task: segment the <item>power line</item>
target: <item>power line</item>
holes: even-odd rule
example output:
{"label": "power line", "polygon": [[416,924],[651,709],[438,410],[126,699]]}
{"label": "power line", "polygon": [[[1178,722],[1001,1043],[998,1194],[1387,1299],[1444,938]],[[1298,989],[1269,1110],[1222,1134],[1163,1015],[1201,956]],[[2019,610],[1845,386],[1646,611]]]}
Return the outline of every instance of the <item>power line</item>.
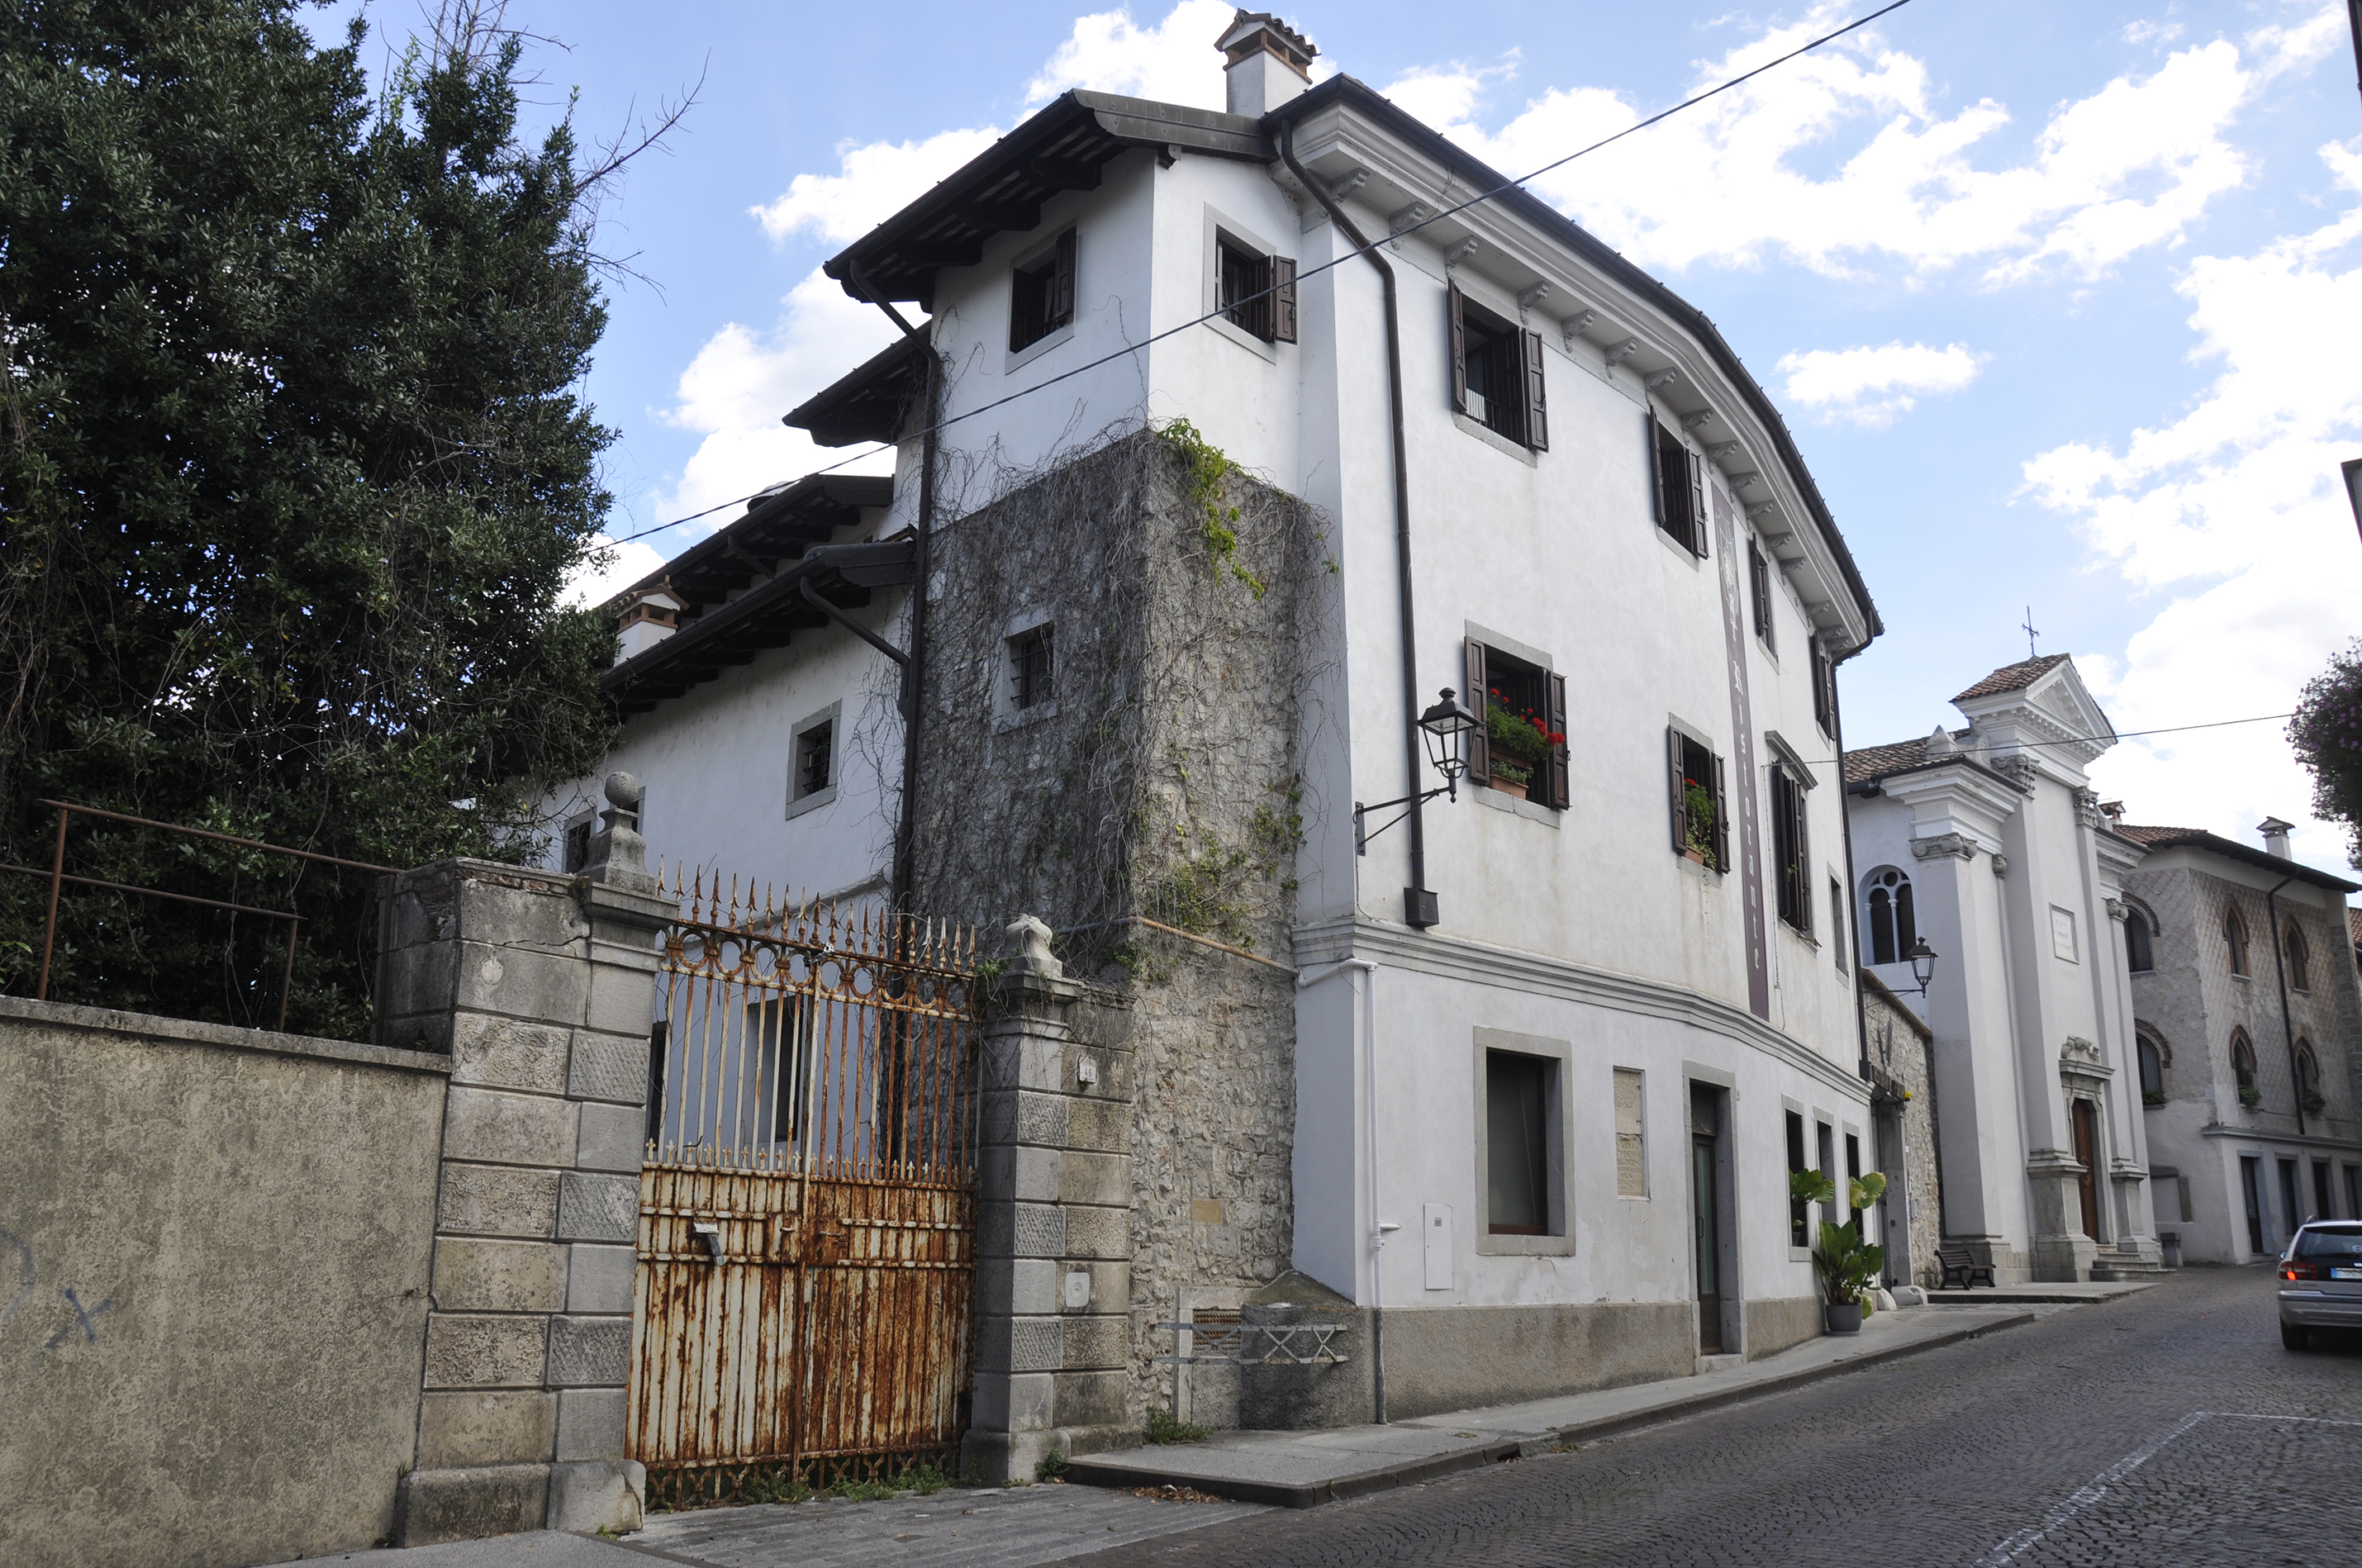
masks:
{"label": "power line", "polygon": [[[2110,739],[2081,735],[2056,741],[2020,740],[2009,743],[2011,748],[2017,750],[2083,745],[2107,745],[2117,740],[2283,720],[2294,717],[2292,712],[2116,733]],[[1813,759],[1811,766],[1834,766],[1840,758]],[[1842,754],[1859,757],[1866,750],[1885,749],[1880,746]]]}
{"label": "power line", "polygon": [[[1864,27],[1908,4],[1911,0],[1890,0],[1889,4],[1766,62],[1571,153],[1390,234],[1388,240],[1353,248],[1328,262],[1298,273],[1298,282],[1338,267],[1371,250],[1526,185],[1532,181],[1718,95]],[[919,438],[1046,390],[1065,381],[1135,354],[1159,342],[1220,317],[1275,291],[1277,284],[1231,305],[1209,312],[994,401],[941,420],[901,439]],[[686,516],[608,541],[611,546],[633,542],[766,493],[758,491]],[[900,442],[885,442],[800,477],[817,478],[897,447]]]}

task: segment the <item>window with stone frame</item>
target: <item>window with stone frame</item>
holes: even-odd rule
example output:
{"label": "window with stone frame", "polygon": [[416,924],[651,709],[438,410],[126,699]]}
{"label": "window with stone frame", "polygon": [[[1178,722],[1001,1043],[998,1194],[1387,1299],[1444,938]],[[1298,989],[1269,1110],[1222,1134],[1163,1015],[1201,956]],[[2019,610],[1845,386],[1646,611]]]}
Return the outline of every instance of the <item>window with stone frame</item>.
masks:
{"label": "window with stone frame", "polygon": [[2317,1116],[2326,1109],[2326,1099],[2322,1091],[2320,1067],[2314,1049],[2308,1037],[2300,1036],[2296,1042],[2295,1063],[2299,1100],[2307,1116]]}
{"label": "window with stone frame", "polygon": [[2165,1055],[2158,1042],[2145,1032],[2136,1036],[2136,1053],[2141,1090],[2146,1106],[2159,1106],[2166,1103],[2167,1098],[2163,1078]]}
{"label": "window with stone frame", "polygon": [[2309,973],[2309,948],[2301,933],[2295,922],[2291,919],[2286,926],[2284,943],[2289,982],[2292,989],[2302,992],[2311,990]]}
{"label": "window with stone frame", "polygon": [[1651,408],[1643,417],[1652,508],[1657,527],[1701,559],[1708,555],[1708,516],[1703,457],[1690,448],[1676,431],[1660,421]]}
{"label": "window with stone frame", "polygon": [[2127,964],[2130,972],[2136,974],[2150,973],[2155,969],[2152,932],[2146,912],[2136,905],[2128,905],[2124,922]]}
{"label": "window with stone frame", "polygon": [[1297,264],[1294,259],[1265,254],[1225,232],[1218,231],[1216,243],[1217,305],[1227,320],[1264,342],[1297,342]]}
{"label": "window with stone frame", "polygon": [[1674,853],[1719,873],[1730,867],[1724,761],[1705,744],[1676,724],[1667,726],[1667,749],[1672,806],[1672,849]]}
{"label": "window with stone frame", "polygon": [[1837,969],[1841,975],[1849,971],[1849,960],[1844,919],[1846,904],[1843,884],[1833,877],[1829,879],[1830,943]]}
{"label": "window with stone frame", "polygon": [[1792,776],[1786,763],[1775,762],[1770,767],[1771,798],[1778,914],[1781,920],[1802,935],[1812,935],[1808,838],[1805,784]]}
{"label": "window with stone frame", "polygon": [[1891,866],[1875,868],[1866,879],[1864,934],[1868,949],[1867,962],[1881,966],[1904,961],[1917,938],[1912,883],[1906,874]]}
{"label": "window with stone frame", "polygon": [[1546,367],[1540,334],[1519,326],[1468,300],[1455,282],[1446,286],[1452,408],[1497,435],[1537,452],[1548,450]]}
{"label": "window with stone frame", "polygon": [[1556,1115],[1558,1064],[1554,1059],[1509,1051],[1489,1050],[1485,1054],[1487,1194],[1486,1220],[1488,1233],[1499,1235],[1540,1235],[1552,1233],[1550,1195],[1549,1131]]}
{"label": "window with stone frame", "polygon": [[1007,639],[1007,664],[1010,710],[1021,712],[1051,701],[1054,691],[1054,636],[1053,624],[1046,622],[1014,634]]}
{"label": "window with stone frame", "polygon": [[2245,977],[2249,976],[2248,933],[2246,924],[2235,905],[2226,909],[2222,928],[2225,942],[2230,972],[2234,976]]}
{"label": "window with stone frame", "polygon": [[1463,656],[1470,710],[1483,722],[1469,740],[1470,779],[1474,784],[1517,795],[1556,811],[1570,805],[1567,683],[1564,676],[1472,636],[1465,641]]}
{"label": "window with stone frame", "polygon": [[[1784,1112],[1787,1168],[1792,1176],[1807,1169],[1805,1122],[1801,1113],[1793,1110]],[[1809,1204],[1794,1197],[1792,1190],[1789,1207],[1791,1247],[1802,1249],[1810,1245]]]}
{"label": "window with stone frame", "polygon": [[795,798],[800,800],[819,793],[830,788],[833,781],[833,720],[823,720],[800,732],[795,740]]}
{"label": "window with stone frame", "polygon": [[1823,734],[1834,739],[1838,729],[1838,702],[1834,664],[1816,635],[1809,639],[1815,719]]}
{"label": "window with stone frame", "polygon": [[2257,1057],[2252,1043],[2243,1028],[2234,1028],[2230,1043],[2230,1055],[2238,1097],[2242,1103],[2251,1109],[2261,1105],[2262,1094],[2257,1077]]}
{"label": "window with stone frame", "polygon": [[1749,572],[1753,615],[1754,633],[1767,652],[1776,652],[1772,607],[1776,601],[1770,562],[1756,541],[1750,537],[1748,546]]}
{"label": "window with stone frame", "polygon": [[1058,237],[1041,256],[1012,269],[1010,351],[1018,353],[1074,321],[1076,293],[1076,245],[1075,231],[1070,229]]}

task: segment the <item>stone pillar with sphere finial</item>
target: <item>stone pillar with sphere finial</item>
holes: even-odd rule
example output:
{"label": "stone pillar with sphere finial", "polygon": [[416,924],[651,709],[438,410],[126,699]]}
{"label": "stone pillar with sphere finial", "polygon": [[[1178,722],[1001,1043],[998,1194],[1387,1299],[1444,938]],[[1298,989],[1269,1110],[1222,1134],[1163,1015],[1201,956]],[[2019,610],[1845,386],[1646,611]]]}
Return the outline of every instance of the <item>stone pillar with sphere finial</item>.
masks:
{"label": "stone pillar with sphere finial", "polygon": [[581,876],[469,858],[437,862],[394,877],[386,939],[380,1042],[451,1056],[419,1417],[413,1466],[402,1482],[396,1543],[414,1545],[548,1528],[578,1531],[638,1527],[646,1476],[627,1456],[627,1396],[639,1191],[659,933],[676,913],[647,867],[637,820],[641,784],[620,771],[605,779],[606,809]]}

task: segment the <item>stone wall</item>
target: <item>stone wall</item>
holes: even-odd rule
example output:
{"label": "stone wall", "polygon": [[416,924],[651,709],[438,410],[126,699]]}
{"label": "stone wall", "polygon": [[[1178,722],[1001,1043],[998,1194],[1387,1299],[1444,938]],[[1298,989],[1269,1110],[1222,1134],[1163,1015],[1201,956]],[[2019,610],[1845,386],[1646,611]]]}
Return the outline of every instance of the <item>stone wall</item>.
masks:
{"label": "stone wall", "polygon": [[394,878],[383,1035],[449,1055],[453,1081],[445,1119],[415,1468],[404,1480],[396,1538],[408,1546],[549,1527],[575,1530],[638,1527],[646,1476],[627,1457],[626,1404],[657,931],[675,911],[642,867],[634,818],[638,785],[617,774],[588,877],[554,876],[484,861],[439,862]]}
{"label": "stone wall", "polygon": [[[1299,704],[1333,591],[1316,516],[1297,501],[1221,463],[1190,440],[1139,432],[1031,479],[943,530],[936,541],[914,905],[933,914],[995,928],[1022,911],[1054,927],[1065,973],[1115,991],[1124,1006],[1076,1003],[1076,1039],[1124,1054],[1134,1072],[1126,1419],[1134,1429],[1175,1397],[1171,1337],[1152,1328],[1198,1308],[1231,1306],[1286,1268],[1292,1246],[1293,973],[1284,963],[1293,915]],[[1010,705],[1009,637],[1042,624],[1052,626],[1056,665],[1050,700],[1020,712]]]}
{"label": "stone wall", "polygon": [[1860,971],[1868,1055],[1873,1073],[1873,1106],[1882,1120],[1891,1116],[1900,1122],[1903,1145],[1902,1170],[1890,1170],[1889,1205],[1907,1203],[1907,1257],[1889,1257],[1886,1274],[1892,1279],[1934,1287],[1940,1282],[1940,1266],[1934,1256],[1941,1239],[1942,1211],[1937,1142],[1941,1133],[1932,1075],[1933,1035],[1873,973]]}
{"label": "stone wall", "polygon": [[0,1343],[10,1437],[0,1448],[0,1560],[18,1568],[98,1563],[222,1568],[366,1548],[394,1533],[397,1480],[412,1461],[429,1295],[436,1168],[449,1063],[442,1056],[6,998],[0,1004]]}

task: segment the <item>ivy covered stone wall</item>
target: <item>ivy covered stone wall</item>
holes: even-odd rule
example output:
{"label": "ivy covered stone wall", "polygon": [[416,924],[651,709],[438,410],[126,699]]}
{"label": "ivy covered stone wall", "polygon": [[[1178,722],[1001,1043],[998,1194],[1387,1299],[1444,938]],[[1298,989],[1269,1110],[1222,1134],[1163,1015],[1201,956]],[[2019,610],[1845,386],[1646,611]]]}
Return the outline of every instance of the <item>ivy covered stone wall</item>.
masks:
{"label": "ivy covered stone wall", "polygon": [[[1129,1006],[1088,1009],[1086,1031],[1120,1032],[1137,1064],[1132,1147],[1132,1415],[1172,1399],[1171,1337],[1153,1331],[1190,1305],[1232,1300],[1287,1268],[1292,1241],[1289,1187],[1295,1092],[1293,977],[1286,966],[1301,821],[1297,760],[1304,695],[1320,676],[1335,596],[1321,518],[1308,505],[1235,469],[1185,424],[1120,436],[1046,472],[991,484],[999,499],[940,529],[935,543],[913,894],[916,908],[994,929],[1022,911],[1050,923],[1067,974],[1116,992]],[[1054,664],[1046,696],[1021,708],[1012,641],[1048,625]]]}

